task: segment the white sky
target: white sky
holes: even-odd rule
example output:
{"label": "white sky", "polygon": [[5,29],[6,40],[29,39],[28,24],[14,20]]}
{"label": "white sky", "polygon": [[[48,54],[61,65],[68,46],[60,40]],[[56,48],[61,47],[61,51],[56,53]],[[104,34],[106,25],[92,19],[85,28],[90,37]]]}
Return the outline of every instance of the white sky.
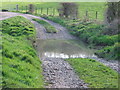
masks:
{"label": "white sky", "polygon": [[[104,2],[109,1],[107,0],[0,0],[0,2]],[[109,0],[111,2],[116,2],[120,1],[120,0]]]}

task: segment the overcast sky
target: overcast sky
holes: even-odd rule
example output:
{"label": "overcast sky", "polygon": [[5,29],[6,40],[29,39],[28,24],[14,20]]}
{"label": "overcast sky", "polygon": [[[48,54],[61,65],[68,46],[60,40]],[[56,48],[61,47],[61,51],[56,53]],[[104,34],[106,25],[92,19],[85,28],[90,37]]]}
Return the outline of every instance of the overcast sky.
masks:
{"label": "overcast sky", "polygon": [[[109,0],[107,0],[0,0],[0,2],[105,2]],[[120,0],[110,0],[108,1],[116,2],[120,1]]]}

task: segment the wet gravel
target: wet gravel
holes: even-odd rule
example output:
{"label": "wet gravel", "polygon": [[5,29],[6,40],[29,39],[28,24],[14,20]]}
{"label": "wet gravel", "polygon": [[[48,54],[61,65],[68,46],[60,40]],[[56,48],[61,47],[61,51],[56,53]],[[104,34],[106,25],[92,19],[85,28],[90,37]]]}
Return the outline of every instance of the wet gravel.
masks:
{"label": "wet gravel", "polygon": [[63,59],[57,58],[45,58],[43,59],[42,60],[44,73],[43,74],[45,77],[46,82],[49,83],[47,87],[46,85],[46,88],[88,88],[87,86],[89,85],[83,82],[85,81],[79,79],[79,78],[76,74],[73,69],[68,62],[64,61]]}

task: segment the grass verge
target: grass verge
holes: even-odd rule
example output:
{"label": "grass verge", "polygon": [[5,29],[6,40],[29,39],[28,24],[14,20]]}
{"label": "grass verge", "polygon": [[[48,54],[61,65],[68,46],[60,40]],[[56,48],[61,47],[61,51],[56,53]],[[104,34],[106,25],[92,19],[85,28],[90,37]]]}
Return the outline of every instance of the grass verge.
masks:
{"label": "grass verge", "polygon": [[72,66],[80,78],[84,80],[84,82],[89,84],[88,86],[91,88],[118,88],[118,73],[110,68],[96,61],[97,60],[89,59],[77,58],[75,59],[66,59]]}
{"label": "grass verge", "polygon": [[49,33],[57,33],[57,32],[56,28],[51,25],[45,21],[43,20],[38,19],[34,19],[32,20],[36,21],[41,24],[46,28],[46,32]]}
{"label": "grass verge", "polygon": [[[41,62],[37,56],[37,54],[32,45],[31,39],[34,39],[35,33],[35,29],[33,24],[28,20],[23,17],[19,16],[16,16],[2,21],[2,37],[3,35],[2,42],[2,78],[2,87],[5,88],[43,88],[44,86],[43,78],[42,73]],[[30,40],[28,40],[29,38]]]}
{"label": "grass verge", "polygon": [[107,58],[108,60],[111,59],[116,59],[120,60],[120,43],[118,43],[120,42],[116,43],[112,46],[108,46],[100,50],[99,50],[96,52],[94,53],[97,55],[101,58]]}

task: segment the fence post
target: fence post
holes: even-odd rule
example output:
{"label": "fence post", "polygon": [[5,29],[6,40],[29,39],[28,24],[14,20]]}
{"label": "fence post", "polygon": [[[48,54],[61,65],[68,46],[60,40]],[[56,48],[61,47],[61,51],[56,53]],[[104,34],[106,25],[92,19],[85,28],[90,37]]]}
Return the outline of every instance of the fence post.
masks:
{"label": "fence post", "polygon": [[41,15],[43,11],[43,8],[41,8]]}
{"label": "fence post", "polygon": [[55,8],[53,8],[53,17],[55,14]]}
{"label": "fence post", "polygon": [[88,17],[88,11],[86,11],[86,17]]}
{"label": "fence post", "polygon": [[96,10],[96,20],[98,17],[98,12]]}
{"label": "fence post", "polygon": [[23,11],[23,5],[21,9],[22,9],[21,11],[23,12]]}
{"label": "fence post", "polygon": [[26,14],[27,12],[27,5],[26,7]]}
{"label": "fence post", "polygon": [[47,8],[47,16],[48,14],[48,9],[50,8]]}
{"label": "fence post", "polygon": [[78,7],[76,8],[75,19],[78,19],[79,14],[78,11]]}
{"label": "fence post", "polygon": [[18,11],[19,7],[17,3],[16,7],[16,11]]}
{"label": "fence post", "polygon": [[37,6],[35,11],[36,11],[35,13],[37,14],[37,13]]}

